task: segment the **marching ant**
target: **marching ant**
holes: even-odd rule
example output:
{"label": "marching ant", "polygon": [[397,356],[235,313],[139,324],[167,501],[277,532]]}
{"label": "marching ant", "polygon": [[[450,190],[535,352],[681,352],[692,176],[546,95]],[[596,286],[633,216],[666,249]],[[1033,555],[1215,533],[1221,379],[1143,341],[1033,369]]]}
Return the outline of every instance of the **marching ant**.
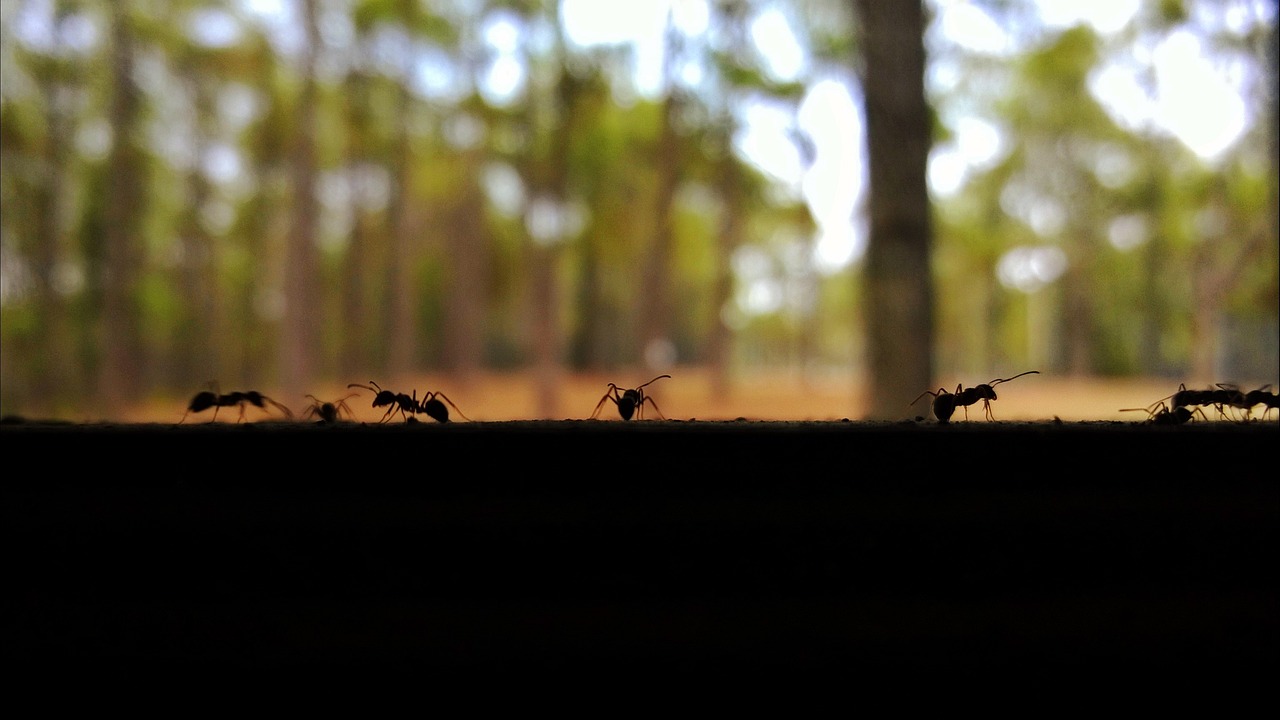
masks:
{"label": "marching ant", "polygon": [[186,412],[179,424],[183,423],[189,414],[202,412],[210,408],[214,408],[214,414],[210,421],[216,420],[218,410],[223,407],[239,406],[240,412],[237,422],[243,421],[247,405],[252,405],[267,412],[267,402],[281,411],[288,417],[292,418],[292,413],[288,408],[257,391],[236,391],[225,395],[211,390],[198,392],[190,402]]}
{"label": "marching ant", "polygon": [[438,398],[442,398],[451,407],[464,419],[470,421],[452,401],[441,392],[427,392],[419,406],[420,411],[439,422],[444,423],[450,421],[448,409]]}
{"label": "marching ant", "polygon": [[1265,405],[1263,417],[1266,418],[1271,410],[1277,407],[1276,402],[1277,394],[1269,392],[1270,383],[1255,390],[1244,392],[1234,385],[1217,383],[1213,389],[1193,390],[1186,388],[1185,384],[1180,384],[1178,391],[1163,400],[1171,400],[1173,408],[1213,406],[1222,418],[1226,419],[1230,417],[1226,411],[1228,407],[1244,411],[1246,421],[1252,418],[1252,409],[1258,405]]}
{"label": "marching ant", "polygon": [[1258,405],[1264,405],[1263,418],[1264,420],[1268,417],[1270,412],[1280,407],[1277,403],[1280,398],[1280,393],[1270,392],[1271,385],[1267,384],[1255,390],[1249,391],[1244,394],[1244,407],[1251,418],[1252,409]]}
{"label": "marching ant", "polygon": [[643,392],[643,388],[659,379],[672,377],[665,374],[656,377],[649,381],[633,389],[628,389],[620,393],[620,388],[612,382],[608,383],[609,390],[602,396],[591,416],[592,420],[597,418],[606,400],[610,400],[614,402],[622,420],[630,420],[634,413],[638,419],[643,419],[643,407],[646,402],[651,403],[661,419],[665,419],[655,401]]}
{"label": "marching ant", "polygon": [[416,413],[422,413],[441,423],[450,422],[447,404],[465,420],[471,421],[447,396],[440,392],[427,392],[420,403],[417,398],[415,389],[412,396],[381,389],[375,382],[370,381],[371,387],[354,383],[347,386],[362,388],[376,393],[372,407],[389,407],[380,422],[384,422],[399,411],[406,422],[417,422]]}
{"label": "marching ant", "polygon": [[323,402],[314,396],[309,394],[305,397],[312,399],[312,404],[304,414],[304,420],[313,417],[317,417],[321,423],[333,423],[340,422],[345,414],[346,419],[354,419],[354,415],[345,401],[358,395],[354,393],[336,401],[330,402]]}
{"label": "marching ant", "polygon": [[[1206,419],[1203,412],[1198,406],[1176,405],[1171,409],[1162,399],[1145,408],[1124,408],[1120,411],[1144,411],[1148,413],[1148,422],[1157,425],[1182,425],[1192,420],[1194,415],[1200,415],[1202,419]],[[1156,410],[1156,406],[1160,407]]]}
{"label": "marching ant", "polygon": [[942,388],[935,392],[926,390],[908,405],[913,405],[926,395],[932,395],[934,399],[931,404],[932,411],[940,423],[948,423],[957,406],[964,409],[967,421],[967,407],[981,401],[984,407],[985,415],[988,420],[994,420],[989,401],[998,399],[993,386],[1030,374],[1039,374],[1039,371],[1027,371],[1009,378],[997,379],[969,388],[963,388],[963,384],[958,384],[955,392],[951,393]]}
{"label": "marching ant", "polygon": [[371,380],[372,387],[355,383],[349,384],[348,388],[354,387],[364,389],[376,393],[371,406],[372,408],[388,407],[380,422],[385,422],[398,411],[407,422],[417,420],[412,415],[420,411],[416,396],[416,389],[413,397],[403,393],[394,393],[388,390],[384,390]]}

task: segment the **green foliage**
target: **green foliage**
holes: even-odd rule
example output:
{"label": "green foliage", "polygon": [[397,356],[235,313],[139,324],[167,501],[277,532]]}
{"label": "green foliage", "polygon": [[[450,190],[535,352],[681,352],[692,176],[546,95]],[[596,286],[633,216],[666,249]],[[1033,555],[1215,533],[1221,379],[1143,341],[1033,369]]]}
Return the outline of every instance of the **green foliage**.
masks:
{"label": "green foliage", "polygon": [[[187,31],[190,12],[219,3],[122,1],[118,6],[77,3],[15,4],[0,35],[0,214],[4,291],[0,313],[5,413],[29,407],[54,347],[65,347],[72,375],[51,384],[51,404],[64,407],[93,392],[109,340],[125,327],[143,328],[141,365],[150,390],[184,393],[211,378],[261,385],[279,380],[287,243],[296,221],[292,181],[304,121],[317,128],[313,160],[324,200],[316,221],[318,301],[306,310],[324,329],[313,357],[324,375],[362,364],[385,369],[399,337],[415,338],[415,366],[435,367],[448,359],[442,338],[467,334],[448,308],[476,303],[483,327],[472,329],[486,365],[513,369],[533,362],[531,241],[522,216],[531,197],[544,193],[581,206],[585,223],[552,252],[568,361],[578,367],[634,364],[640,355],[646,303],[656,291],[673,311],[663,320],[683,362],[707,361],[712,329],[728,316],[737,360],[748,364],[857,363],[862,339],[859,266],[822,276],[810,258],[817,226],[807,207],[728,149],[741,129],[735,110],[757,96],[795,107],[817,80],[855,76],[857,45],[848,1],[806,0],[786,7],[810,62],[804,77],[779,82],[748,43],[750,22],[768,2],[715,3],[707,37],[685,39],[680,58],[703,71],[704,86],[669,77],[681,91],[674,160],[663,159],[666,97],[639,96],[625,72],[633,59],[623,47],[576,48],[524,32],[515,58],[554,81],[525,85],[508,104],[496,105],[477,89],[496,53],[467,13],[509,11],[526,23],[554,20],[555,4],[536,0],[472,4],[363,0],[345,6],[347,25],[330,15],[314,78],[284,48],[272,28],[244,13],[233,43],[199,46]],[[1089,80],[1132,41],[1184,29],[1208,34],[1186,1],[1145,4],[1128,35],[1103,39],[1085,25],[1042,37],[1009,58],[948,50],[961,63],[955,87],[935,99],[933,141],[941,147],[960,137],[950,123],[961,111],[981,113],[1006,139],[1001,153],[973,171],[958,194],[937,199],[933,264],[938,295],[935,330],[942,370],[980,371],[1045,355],[1065,364],[1059,336],[1028,330],[1038,313],[1060,318],[1072,292],[1086,293],[1097,312],[1082,322],[1091,371],[1117,375],[1190,368],[1192,353],[1209,340],[1191,318],[1209,302],[1214,317],[1275,318],[1278,296],[1273,164],[1260,170],[1266,137],[1257,131],[1227,157],[1210,166],[1168,138],[1120,126],[1092,96]],[[1014,249],[1057,249],[1089,269],[1079,290],[1050,279],[1033,294],[1000,282],[1000,264]],[[137,64],[127,82],[141,94],[139,114],[116,128],[111,17],[119,11]],[[117,266],[111,189],[136,190],[129,239],[138,254]],[[516,173],[524,206],[503,209],[484,194],[484,170],[499,162]],[[403,63],[386,61],[391,34],[438,52],[402,77]],[[38,28],[46,10],[91,33],[37,42],[20,30]],[[754,282],[787,289],[786,300],[773,309],[747,312],[738,302]],[[135,277],[129,318],[106,317],[104,302],[116,277]],[[666,219],[673,229],[663,279],[646,287],[644,270]],[[1117,218],[1143,217],[1146,235],[1129,247],[1111,244]],[[125,141],[140,151],[125,177],[107,175],[110,148]],[[410,327],[396,327],[393,292],[409,293]],[[1213,47],[1245,53],[1256,39],[1218,35]],[[759,276],[735,275],[733,260],[746,255],[762,259]],[[670,170],[679,190],[668,208],[661,188]],[[317,83],[313,110],[299,106],[306,81]],[[410,268],[408,288],[389,282],[398,263]],[[418,82],[424,77],[447,78],[448,92]],[[1041,223],[1047,208],[1060,212],[1062,223]]]}

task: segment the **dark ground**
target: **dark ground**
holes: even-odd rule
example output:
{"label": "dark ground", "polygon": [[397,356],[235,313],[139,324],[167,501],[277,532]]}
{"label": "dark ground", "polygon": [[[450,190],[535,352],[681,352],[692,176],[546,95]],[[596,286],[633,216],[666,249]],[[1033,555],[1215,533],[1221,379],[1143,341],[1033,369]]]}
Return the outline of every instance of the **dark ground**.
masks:
{"label": "dark ground", "polygon": [[1280,658],[1280,487],[1274,473],[1280,423],[1194,423],[1172,428],[1133,423],[1012,423],[536,422],[330,426],[275,423],[93,426],[8,421],[0,425],[6,464],[3,505],[10,608],[5,614],[4,655],[27,668],[171,671],[223,666],[256,672],[361,669],[441,677],[537,673],[584,678],[641,670],[676,677],[805,675],[837,677],[880,688],[1001,681],[1028,687],[1198,692],[1233,699],[1257,696],[1274,706]]}

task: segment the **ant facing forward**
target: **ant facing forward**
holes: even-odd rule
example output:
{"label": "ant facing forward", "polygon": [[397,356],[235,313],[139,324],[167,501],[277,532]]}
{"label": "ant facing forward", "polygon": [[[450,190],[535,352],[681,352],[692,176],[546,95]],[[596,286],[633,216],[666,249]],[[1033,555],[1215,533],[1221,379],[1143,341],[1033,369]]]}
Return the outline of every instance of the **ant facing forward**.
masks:
{"label": "ant facing forward", "polygon": [[354,415],[345,401],[358,395],[354,393],[332,402],[323,402],[310,393],[306,396],[312,400],[312,404],[304,414],[304,419],[318,418],[318,422],[330,424],[340,422],[344,416],[348,419],[354,419]]}
{"label": "ant facing forward", "polygon": [[908,405],[913,405],[926,395],[932,395],[934,399],[931,404],[933,413],[940,423],[948,423],[957,406],[964,409],[967,421],[967,407],[981,401],[984,407],[985,415],[988,420],[994,420],[989,401],[998,399],[993,386],[1030,374],[1039,374],[1039,371],[1027,371],[1009,378],[997,379],[969,388],[963,388],[963,384],[958,384],[954,393],[947,392],[944,387],[935,392],[926,390]]}
{"label": "ant facing forward", "polygon": [[664,373],[637,387],[620,392],[620,388],[611,381],[608,385],[609,389],[601,398],[591,416],[592,420],[597,418],[606,400],[613,401],[617,407],[618,413],[623,420],[630,420],[634,414],[639,419],[643,419],[643,407],[646,402],[651,403],[661,419],[665,419],[655,401],[644,393],[643,388],[659,379],[672,377]]}
{"label": "ant facing forward", "polygon": [[292,418],[292,413],[288,408],[257,391],[236,391],[226,394],[221,394],[215,391],[210,390],[197,393],[192,399],[180,423],[184,422],[187,416],[192,413],[199,413],[214,407],[214,414],[210,421],[215,422],[219,408],[225,407],[238,406],[240,411],[237,422],[243,421],[247,405],[251,405],[266,411],[268,403],[283,412],[287,417]]}

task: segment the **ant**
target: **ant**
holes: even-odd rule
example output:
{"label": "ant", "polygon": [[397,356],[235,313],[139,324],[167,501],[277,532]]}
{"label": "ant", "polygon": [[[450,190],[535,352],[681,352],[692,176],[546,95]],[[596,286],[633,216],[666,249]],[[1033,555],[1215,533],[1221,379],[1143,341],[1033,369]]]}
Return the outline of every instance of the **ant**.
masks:
{"label": "ant", "polygon": [[198,392],[190,402],[187,410],[179,424],[185,421],[186,417],[192,413],[199,413],[210,408],[214,408],[214,414],[210,421],[216,420],[218,410],[223,407],[239,406],[240,411],[237,422],[243,421],[247,405],[252,405],[267,412],[267,402],[280,410],[288,417],[292,419],[292,413],[288,408],[257,391],[236,391],[225,395],[211,390]]}
{"label": "ant", "polygon": [[1269,383],[1255,390],[1249,391],[1244,394],[1244,406],[1247,414],[1252,417],[1252,409],[1258,405],[1264,405],[1263,418],[1265,421],[1271,411],[1278,408],[1277,401],[1280,400],[1280,394],[1268,391],[1272,386]]}
{"label": "ant", "polygon": [[988,420],[994,420],[989,401],[998,399],[993,386],[1030,374],[1039,374],[1039,371],[1027,371],[1009,378],[997,379],[969,388],[963,388],[963,384],[958,384],[955,393],[949,393],[942,387],[936,392],[926,390],[908,405],[913,405],[926,395],[933,395],[932,411],[940,423],[948,423],[957,406],[964,409],[967,421],[967,407],[981,401],[984,407],[985,415]]}
{"label": "ant", "polygon": [[403,393],[394,393],[388,390],[384,390],[371,380],[369,386],[353,383],[348,385],[348,389],[354,387],[364,389],[375,393],[375,397],[371,404],[373,408],[387,407],[386,413],[379,422],[384,423],[398,411],[404,417],[406,422],[417,421],[411,416],[420,411],[415,391],[413,397]]}
{"label": "ant", "polygon": [[354,393],[333,402],[323,402],[310,393],[306,396],[312,400],[312,404],[304,414],[304,420],[313,417],[317,417],[321,423],[333,423],[340,422],[345,414],[346,419],[354,419],[354,415],[345,401],[358,395]]}
{"label": "ant", "polygon": [[[1165,404],[1163,399],[1145,408],[1124,408],[1120,411],[1144,411],[1148,413],[1148,422],[1157,425],[1182,425],[1192,420],[1194,415],[1199,414],[1202,419],[1206,419],[1203,412],[1198,406],[1176,405],[1171,409]],[[1154,408],[1159,405],[1158,411]]]}
{"label": "ant", "polygon": [[1224,414],[1221,406],[1228,406],[1243,411],[1245,421],[1251,420],[1253,408],[1259,405],[1264,405],[1263,418],[1266,419],[1270,411],[1277,408],[1277,399],[1280,395],[1268,391],[1272,386],[1268,384],[1257,389],[1245,392],[1233,385],[1218,384],[1219,391],[1214,391],[1214,401],[1219,404],[1219,410]]}
{"label": "ant", "polygon": [[670,375],[665,374],[656,377],[649,381],[633,389],[627,389],[619,394],[620,388],[612,382],[608,383],[609,390],[602,397],[591,415],[592,419],[597,418],[605,401],[610,400],[614,402],[620,415],[623,420],[630,420],[634,413],[638,419],[643,419],[643,407],[646,402],[651,403],[661,419],[665,419],[656,403],[652,398],[645,395],[642,388],[662,378],[670,378]]}
{"label": "ant", "polygon": [[1264,413],[1264,419],[1269,411],[1276,407],[1275,402],[1276,394],[1269,392],[1270,383],[1256,390],[1244,392],[1234,385],[1217,383],[1213,389],[1197,390],[1186,389],[1185,384],[1180,384],[1177,392],[1164,400],[1171,400],[1173,408],[1214,406],[1221,418],[1230,419],[1226,409],[1231,408],[1244,411],[1246,421],[1252,417],[1252,408],[1260,404],[1268,406]]}
{"label": "ant", "polygon": [[437,398],[441,398],[464,419],[470,421],[452,401],[441,392],[427,392],[419,406],[419,411],[441,423],[450,422],[448,408]]}

